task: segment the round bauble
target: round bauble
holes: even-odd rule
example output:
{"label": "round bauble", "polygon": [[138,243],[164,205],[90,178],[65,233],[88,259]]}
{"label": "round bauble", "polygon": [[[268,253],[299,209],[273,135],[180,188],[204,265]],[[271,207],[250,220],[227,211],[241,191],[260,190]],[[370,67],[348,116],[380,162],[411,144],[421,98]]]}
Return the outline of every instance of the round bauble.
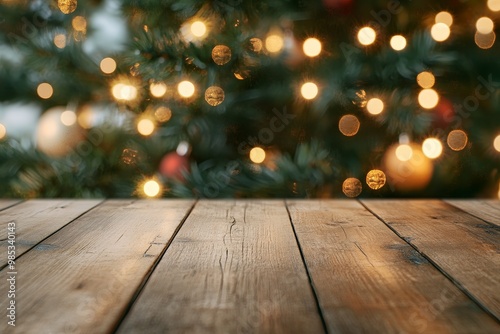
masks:
{"label": "round bauble", "polygon": [[400,144],[396,144],[388,148],[383,159],[384,170],[387,176],[388,183],[397,190],[402,192],[420,190],[426,187],[432,178],[433,172],[433,165],[430,159],[429,159],[423,154],[419,145],[417,145],[412,143],[407,145],[411,148],[411,157],[406,161],[402,161],[396,156],[396,151]]}
{"label": "round bauble", "polygon": [[35,140],[37,149],[47,155],[53,157],[61,157],[66,155],[71,152],[76,145],[84,139],[84,130],[78,125],[76,113],[73,111],[61,106],[52,108],[43,113],[38,122]]}
{"label": "round bauble", "polygon": [[173,152],[165,155],[162,159],[160,163],[159,170],[162,175],[167,178],[173,178],[182,181],[184,180],[184,176],[182,174],[183,171],[189,171],[189,159],[185,156],[181,156],[175,152]]}

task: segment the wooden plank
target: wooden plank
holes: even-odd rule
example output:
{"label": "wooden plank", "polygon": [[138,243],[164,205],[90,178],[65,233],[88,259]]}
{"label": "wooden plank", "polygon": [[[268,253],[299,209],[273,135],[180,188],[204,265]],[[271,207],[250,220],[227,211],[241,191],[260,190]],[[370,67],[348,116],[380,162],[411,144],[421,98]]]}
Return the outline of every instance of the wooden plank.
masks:
{"label": "wooden plank", "polygon": [[[16,242],[16,256],[18,258],[47,237],[76,218],[99,204],[103,200],[30,200],[0,212],[0,253],[6,254],[7,250],[7,225],[11,222],[15,222]],[[7,264],[7,257],[0,257],[0,270]]]}
{"label": "wooden plank", "polygon": [[338,333],[491,333],[500,331],[500,326],[409,245],[398,237],[379,220],[370,213],[357,201],[326,200],[322,201],[299,201],[287,201],[295,229],[329,332]]}
{"label": "wooden plank", "polygon": [[459,286],[463,288],[485,308],[498,319],[500,319],[500,258],[498,254],[500,250],[500,234],[494,225],[487,224],[483,221],[438,200],[394,200],[388,201],[372,200],[363,202],[368,208],[382,219],[403,238],[413,245],[429,258]]}
{"label": "wooden plank", "polygon": [[[0,333],[108,333],[113,329],[146,275],[170,240],[176,229],[193,204],[191,200],[150,201],[110,200],[65,227],[44,241],[44,247],[38,247],[29,252],[18,261],[17,288],[16,298],[18,306],[16,328],[8,327],[5,320],[0,322]],[[6,310],[8,299],[3,297],[0,300],[0,309]],[[3,278],[0,282],[0,291],[6,291],[7,280]],[[6,277],[6,269],[0,275]]]}
{"label": "wooden plank", "polygon": [[500,226],[500,200],[446,200],[446,202],[462,210],[467,212],[472,215],[484,220],[495,225]]}
{"label": "wooden plank", "polygon": [[323,329],[308,279],[283,201],[202,201],[198,203],[167,251],[122,325],[118,333],[139,333],[146,327],[148,333],[320,333]]}
{"label": "wooden plank", "polygon": [[0,199],[0,211],[1,211],[14,205],[22,201],[20,200],[16,200],[4,199]]}

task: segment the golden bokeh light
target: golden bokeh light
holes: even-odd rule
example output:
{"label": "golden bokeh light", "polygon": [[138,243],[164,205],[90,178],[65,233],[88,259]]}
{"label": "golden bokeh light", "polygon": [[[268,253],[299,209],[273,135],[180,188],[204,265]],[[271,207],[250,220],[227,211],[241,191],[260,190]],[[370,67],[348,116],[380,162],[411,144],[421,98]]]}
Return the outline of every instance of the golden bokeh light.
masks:
{"label": "golden bokeh light", "polygon": [[224,90],[221,88],[217,86],[211,86],[210,88],[209,86],[205,92],[205,99],[208,104],[215,107],[216,106],[220,105],[224,100],[225,96]]}
{"label": "golden bokeh light", "polygon": [[7,133],[6,127],[2,124],[0,122],[0,140],[1,140],[6,137]]}
{"label": "golden bokeh light", "polygon": [[357,117],[353,115],[343,115],[339,122],[339,129],[342,134],[349,137],[357,134],[360,128],[360,123]]}
{"label": "golden bokeh light", "polygon": [[106,74],[110,74],[114,72],[115,71],[117,67],[117,63],[116,62],[113,58],[109,57],[105,57],[107,58],[102,59],[100,63],[100,68],[102,72]]}
{"label": "golden bokeh light", "polygon": [[318,87],[315,83],[311,82],[305,82],[301,87],[301,94],[305,99],[310,100],[315,98],[318,94],[319,90],[318,91]]}
{"label": "golden bokeh light", "polygon": [[443,149],[443,148],[442,144],[440,140],[436,138],[426,138],[422,144],[422,151],[425,156],[431,159],[435,159],[441,156]]}
{"label": "golden bokeh light", "polygon": [[480,17],[476,22],[476,28],[479,33],[484,34],[488,34],[492,32],[494,28],[494,23],[490,18],[486,17]]}
{"label": "golden bokeh light", "polygon": [[448,39],[451,33],[450,27],[444,23],[437,23],[432,26],[431,31],[431,35],[434,40],[438,42],[442,42]]}
{"label": "golden bokeh light", "polygon": [[231,50],[228,46],[224,45],[217,45],[212,49],[212,53],[211,53],[213,61],[218,65],[222,66],[229,62],[231,59],[232,54]]}
{"label": "golden bokeh light", "polygon": [[134,86],[129,84],[117,83],[112,88],[112,94],[115,98],[115,99],[123,101],[131,101],[137,98],[138,94],[138,89]]}
{"label": "golden bokeh light", "polygon": [[154,131],[156,127],[154,122],[151,119],[147,118],[142,118],[144,119],[140,119],[137,124],[137,130],[141,135],[146,136],[150,136]]}
{"label": "golden bokeh light", "polygon": [[362,185],[361,181],[356,178],[348,178],[343,182],[342,189],[343,193],[348,197],[353,198],[357,197],[361,194],[362,190]]}
{"label": "golden bokeh light", "polygon": [[167,86],[165,83],[161,82],[155,82],[150,84],[150,92],[153,97],[161,98],[162,97],[166,94],[167,90]]}
{"label": "golden bokeh light", "polygon": [[319,55],[321,53],[322,49],[322,45],[320,41],[318,39],[314,38],[309,38],[304,41],[303,46],[303,51],[306,56],[311,57],[315,57]]}
{"label": "golden bokeh light", "polygon": [[460,151],[464,149],[467,145],[468,141],[468,137],[466,133],[462,130],[452,130],[448,135],[447,139],[447,143],[450,148],[451,149],[455,151]]}
{"label": "golden bokeh light", "polygon": [[276,34],[272,34],[268,36],[267,37],[265,41],[265,46],[267,50],[268,51],[272,53],[277,53],[281,51],[284,45],[284,40],[282,36]]}
{"label": "golden bokeh light", "polygon": [[494,44],[496,39],[496,35],[493,31],[488,34],[484,34],[477,32],[476,31],[474,39],[477,46],[482,49],[487,49],[491,48]]}
{"label": "golden bokeh light", "polygon": [[416,79],[419,86],[425,89],[431,88],[433,87],[435,83],[435,79],[434,75],[431,72],[425,71],[418,74]]}
{"label": "golden bokeh light", "polygon": [[368,112],[373,115],[377,115],[383,112],[384,108],[384,104],[382,100],[378,98],[372,98],[367,102],[366,107]]}
{"label": "golden bokeh light", "polygon": [[75,112],[71,110],[67,110],[63,112],[62,112],[60,116],[60,119],[62,123],[66,126],[71,126],[75,124],[77,120],[77,116]]}
{"label": "golden bokeh light", "polygon": [[413,150],[411,146],[407,144],[401,144],[396,148],[395,153],[396,157],[398,160],[403,162],[408,161],[412,158],[413,154]]}
{"label": "golden bokeh light", "polygon": [[488,0],[487,3],[488,8],[492,11],[495,12],[500,11],[500,0]]}
{"label": "golden bokeh light", "polygon": [[73,13],[76,10],[77,6],[77,0],[58,0],[57,3],[58,3],[58,7],[62,13],[67,14]]}
{"label": "golden bokeh light", "polygon": [[369,187],[374,190],[378,190],[382,188],[386,183],[386,176],[384,172],[380,170],[375,170],[368,171],[366,178],[366,182]]}
{"label": "golden bokeh light", "polygon": [[445,24],[449,27],[451,27],[453,23],[453,17],[449,12],[443,11],[441,12],[439,12],[435,17],[435,23],[443,23]]}
{"label": "golden bokeh light", "polygon": [[162,122],[166,122],[170,120],[172,116],[172,112],[171,109],[164,106],[161,106],[156,109],[154,114],[157,121]]}
{"label": "golden bokeh light", "polygon": [[359,43],[366,46],[374,43],[376,39],[376,33],[374,29],[370,27],[364,27],[359,30],[357,36]]}
{"label": "golden bokeh light", "polygon": [[147,180],[143,185],[143,191],[146,196],[151,198],[160,196],[161,191],[161,187],[159,183],[155,180]]}
{"label": "golden bokeh light", "polygon": [[390,45],[394,50],[399,51],[403,50],[405,49],[407,45],[407,41],[405,37],[401,35],[396,35],[392,37],[390,41]]}
{"label": "golden bokeh light", "polygon": [[75,30],[81,32],[85,32],[87,28],[87,22],[85,18],[81,16],[75,16],[72,20],[72,25]]}
{"label": "golden bokeh light", "polygon": [[37,93],[39,97],[43,99],[47,99],[51,98],[54,92],[53,87],[48,83],[42,83],[38,85],[37,89]]}
{"label": "golden bokeh light", "polygon": [[195,87],[193,83],[189,81],[186,80],[179,83],[177,88],[178,90],[179,95],[185,98],[188,98],[193,96],[195,92]]}
{"label": "golden bokeh light", "polygon": [[251,38],[250,41],[252,51],[256,52],[260,52],[261,51],[263,47],[263,43],[261,39],[256,37],[255,38]]}
{"label": "golden bokeh light", "polygon": [[60,49],[62,49],[66,47],[67,40],[66,39],[66,35],[64,34],[56,34],[53,41],[55,46]]}
{"label": "golden bokeh light", "polygon": [[500,134],[497,136],[496,136],[493,142],[493,146],[496,151],[500,152]]}
{"label": "golden bokeh light", "polygon": [[252,162],[259,164],[265,161],[266,155],[265,150],[260,147],[255,147],[251,149],[249,153],[249,157]]}
{"label": "golden bokeh light", "polygon": [[427,109],[432,109],[438,105],[439,101],[439,94],[433,89],[424,89],[419,93],[418,97],[418,101],[421,107]]}
{"label": "golden bokeh light", "polygon": [[190,29],[192,34],[197,37],[202,37],[206,35],[207,29],[206,24],[201,21],[196,21],[191,24]]}

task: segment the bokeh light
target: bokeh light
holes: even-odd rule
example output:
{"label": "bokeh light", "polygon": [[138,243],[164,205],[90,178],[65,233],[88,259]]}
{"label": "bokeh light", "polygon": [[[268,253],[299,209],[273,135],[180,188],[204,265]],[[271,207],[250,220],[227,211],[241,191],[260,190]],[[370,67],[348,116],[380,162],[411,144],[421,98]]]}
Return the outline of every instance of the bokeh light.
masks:
{"label": "bokeh light", "polygon": [[37,93],[39,97],[43,99],[47,99],[51,98],[54,92],[53,87],[48,83],[42,83],[38,85],[37,89]]}
{"label": "bokeh light", "polygon": [[129,84],[117,83],[112,88],[112,94],[115,98],[115,99],[123,101],[131,101],[137,98],[138,92],[137,88],[134,86]]}
{"label": "bokeh light", "polygon": [[75,16],[72,20],[72,25],[75,30],[81,32],[85,32],[87,27],[87,22],[85,18],[81,16]]}
{"label": "bokeh light", "polygon": [[434,75],[431,72],[425,71],[420,73],[417,76],[417,82],[419,86],[425,89],[431,88],[433,87],[435,83],[435,79]]}
{"label": "bokeh light", "polygon": [[303,50],[305,55],[309,57],[314,57],[318,56],[321,52],[322,48],[322,44],[321,43],[318,39],[314,38],[309,38],[304,41],[303,46]]}
{"label": "bokeh light", "polygon": [[265,150],[260,147],[255,147],[251,149],[249,153],[249,157],[252,162],[259,164],[263,162],[265,160],[266,156]]}
{"label": "bokeh light", "polygon": [[62,49],[66,47],[66,35],[64,34],[56,34],[53,41],[55,46],[60,49]]}
{"label": "bokeh light", "polygon": [[366,107],[368,112],[373,115],[377,115],[383,112],[384,108],[384,104],[382,100],[378,98],[372,98],[367,102]]}
{"label": "bokeh light", "polygon": [[407,41],[405,37],[401,35],[396,35],[392,37],[390,41],[390,45],[394,50],[399,51],[403,50],[405,49],[407,45]]}
{"label": "bokeh light", "polygon": [[487,5],[490,10],[495,12],[500,11],[500,0],[488,0],[487,3]]}
{"label": "bokeh light", "polygon": [[71,110],[67,110],[63,112],[62,111],[60,118],[61,122],[65,125],[67,126],[71,126],[75,124],[77,120],[77,116],[75,112]]}
{"label": "bokeh light", "polygon": [[156,127],[154,122],[151,119],[147,118],[142,118],[144,119],[140,119],[137,124],[137,130],[141,135],[145,136],[149,136],[154,132],[155,128]]}
{"label": "bokeh light", "polygon": [[356,135],[358,132],[360,127],[360,123],[357,117],[353,115],[343,115],[339,122],[339,129],[342,134],[349,137],[352,136]]}
{"label": "bokeh light", "polygon": [[496,136],[493,142],[493,146],[496,151],[500,152],[500,134]]}
{"label": "bokeh light", "polygon": [[408,161],[412,158],[413,154],[413,150],[411,146],[407,144],[402,144],[397,147],[395,153],[397,159],[403,162]]}
{"label": "bokeh light", "polygon": [[185,98],[188,98],[193,96],[195,92],[195,87],[193,83],[189,81],[186,80],[179,83],[177,88],[178,88],[178,94]]}
{"label": "bokeh light", "polygon": [[315,83],[309,82],[305,82],[301,87],[301,95],[306,99],[310,100],[315,98],[318,94],[319,90],[318,91],[318,87]]}
{"label": "bokeh light", "polygon": [[450,27],[444,23],[437,23],[432,26],[431,31],[431,35],[434,40],[438,42],[442,42],[448,39],[451,33]]}
{"label": "bokeh light", "polygon": [[374,29],[370,27],[364,27],[359,30],[357,36],[359,43],[366,46],[374,43],[376,39],[376,33]]}
{"label": "bokeh light", "polygon": [[492,32],[494,28],[494,23],[490,18],[486,17],[480,17],[476,22],[476,28],[479,33],[484,34],[488,34]]}
{"label": "bokeh light", "polygon": [[162,97],[166,94],[167,90],[167,86],[165,83],[161,82],[150,83],[150,92],[153,97],[157,97],[158,98]]}
{"label": "bokeh light", "polygon": [[154,114],[157,121],[162,122],[162,123],[165,122],[169,121],[172,116],[172,112],[170,108],[163,106],[161,106],[156,109]]}
{"label": "bokeh light", "polygon": [[462,130],[452,130],[448,135],[447,139],[447,143],[450,148],[455,151],[460,151],[464,149],[467,145],[468,141],[468,137],[466,133]]}
{"label": "bokeh light", "polygon": [[281,51],[284,45],[284,40],[282,36],[274,34],[268,35],[265,41],[265,46],[267,50],[268,51],[272,53],[277,53]]}
{"label": "bokeh light", "polygon": [[426,109],[431,109],[435,107],[436,107],[439,102],[439,94],[433,89],[424,89],[419,93],[418,97],[418,101],[421,107],[422,107]]}
{"label": "bokeh light", "polygon": [[435,17],[435,23],[443,23],[445,24],[449,27],[451,27],[453,23],[453,17],[449,12],[443,11],[441,12],[439,12]]}
{"label": "bokeh light", "polygon": [[491,48],[494,44],[496,39],[496,35],[494,31],[493,31],[488,34],[484,34],[477,32],[476,31],[474,39],[477,46],[482,49],[487,49]]}
{"label": "bokeh light", "polygon": [[2,124],[0,122],[0,140],[1,140],[6,137],[7,132],[6,127]]}
{"label": "bokeh light", "polygon": [[431,159],[435,159],[442,155],[443,148],[442,144],[440,140],[435,138],[426,138],[422,144],[422,151],[426,157],[430,158]]}
{"label": "bokeh light", "polygon": [[161,190],[161,187],[159,183],[155,180],[149,180],[145,182],[143,186],[143,190],[144,194],[148,197],[156,197],[160,194]]}
{"label": "bokeh light", "polygon": [[107,57],[103,59],[102,59],[100,63],[100,68],[102,72],[106,74],[110,74],[112,73],[116,70],[117,66],[116,62],[113,58]]}
{"label": "bokeh light", "polygon": [[202,37],[206,34],[207,30],[206,24],[201,21],[196,21],[191,24],[190,29],[192,34],[197,37]]}

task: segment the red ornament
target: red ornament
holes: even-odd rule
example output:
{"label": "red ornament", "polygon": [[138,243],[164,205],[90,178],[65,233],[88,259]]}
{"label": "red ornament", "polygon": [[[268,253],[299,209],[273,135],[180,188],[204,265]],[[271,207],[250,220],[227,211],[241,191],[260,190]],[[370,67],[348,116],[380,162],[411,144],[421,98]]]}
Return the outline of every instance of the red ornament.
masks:
{"label": "red ornament", "polygon": [[453,105],[448,99],[442,97],[437,105],[434,109],[435,114],[434,123],[435,127],[446,127],[455,120],[455,113]]}
{"label": "red ornament", "polygon": [[159,170],[161,174],[167,178],[172,178],[176,179],[180,181],[184,181],[184,176],[182,175],[183,171],[189,171],[189,159],[185,156],[179,156],[176,152],[172,152],[165,155],[161,160]]}

